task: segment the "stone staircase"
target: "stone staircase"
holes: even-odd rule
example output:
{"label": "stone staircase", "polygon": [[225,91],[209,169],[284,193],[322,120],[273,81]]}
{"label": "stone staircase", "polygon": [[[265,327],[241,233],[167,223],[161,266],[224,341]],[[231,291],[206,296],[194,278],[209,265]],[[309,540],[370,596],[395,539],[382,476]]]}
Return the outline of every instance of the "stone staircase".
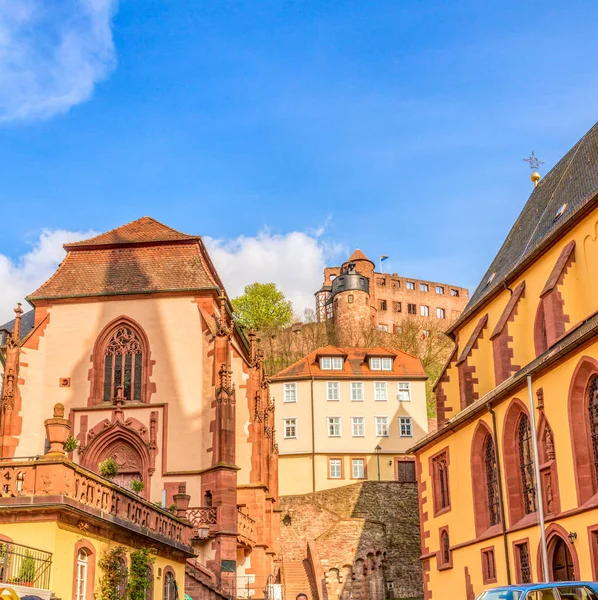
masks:
{"label": "stone staircase", "polygon": [[310,566],[307,560],[291,560],[283,559],[282,566],[282,571],[284,586],[284,600],[295,600],[298,594],[302,593],[307,595],[308,600],[319,600],[315,588]]}

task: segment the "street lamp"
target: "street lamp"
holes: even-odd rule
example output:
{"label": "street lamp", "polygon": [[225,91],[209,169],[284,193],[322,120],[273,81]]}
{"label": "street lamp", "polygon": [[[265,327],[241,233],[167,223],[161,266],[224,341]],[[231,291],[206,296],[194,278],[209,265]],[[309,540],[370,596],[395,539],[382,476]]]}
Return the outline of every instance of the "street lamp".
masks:
{"label": "street lamp", "polygon": [[378,443],[375,448],[375,452],[377,456],[378,479],[379,482],[380,480],[380,454],[382,450],[381,446]]}

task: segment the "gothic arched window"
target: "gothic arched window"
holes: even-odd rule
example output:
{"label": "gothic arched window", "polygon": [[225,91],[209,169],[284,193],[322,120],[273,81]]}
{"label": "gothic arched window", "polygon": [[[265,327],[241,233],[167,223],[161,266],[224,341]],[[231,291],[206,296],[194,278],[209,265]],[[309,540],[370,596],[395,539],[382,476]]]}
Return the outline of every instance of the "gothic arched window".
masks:
{"label": "gothic arched window", "polygon": [[498,484],[498,473],[496,455],[494,443],[490,434],[488,434],[484,443],[483,452],[485,467],[488,513],[489,517],[489,525],[494,526],[500,522],[500,500]]}
{"label": "gothic arched window", "polygon": [[123,323],[115,328],[105,344],[103,350],[103,379],[102,398],[104,402],[110,402],[117,394],[118,388],[122,386],[124,399],[139,402],[143,401],[144,355],[145,348],[141,337],[130,325]]}
{"label": "gothic arched window", "polygon": [[536,491],[534,481],[534,462],[532,450],[532,436],[528,418],[526,414],[522,413],[519,421],[518,430],[518,435],[519,457],[521,482],[522,486],[524,511],[526,515],[536,511]]}
{"label": "gothic arched window", "polygon": [[592,456],[594,467],[594,475],[598,483],[598,376],[595,375],[591,378],[588,390],[589,397],[588,399],[589,421],[590,432],[592,444]]}

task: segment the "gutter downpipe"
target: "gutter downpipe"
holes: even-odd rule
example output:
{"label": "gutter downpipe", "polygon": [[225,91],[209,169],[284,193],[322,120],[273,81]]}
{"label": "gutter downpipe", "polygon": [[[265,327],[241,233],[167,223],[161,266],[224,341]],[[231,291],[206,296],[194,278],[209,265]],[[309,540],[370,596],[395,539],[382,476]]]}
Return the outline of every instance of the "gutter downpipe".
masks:
{"label": "gutter downpipe", "polygon": [[505,557],[505,561],[507,576],[507,584],[510,585],[512,584],[510,563],[506,524],[504,502],[504,496],[502,480],[502,471],[501,466],[497,432],[496,414],[491,405],[492,404],[488,404],[488,409],[492,418],[493,434],[496,453],[497,475],[499,490],[502,533]]}
{"label": "gutter downpipe", "polygon": [[538,525],[540,529],[541,547],[542,551],[543,579],[546,583],[550,580],[549,575],[544,513],[543,498],[540,475],[539,462],[539,456],[536,429],[535,409],[533,399],[532,377],[528,374],[527,382],[529,401],[531,431],[534,456],[534,464],[538,519]]}
{"label": "gutter downpipe", "polygon": [[316,489],[315,459],[315,426],[314,403],[314,378],[312,375],[311,382],[311,416],[312,438],[312,492],[315,493]]}

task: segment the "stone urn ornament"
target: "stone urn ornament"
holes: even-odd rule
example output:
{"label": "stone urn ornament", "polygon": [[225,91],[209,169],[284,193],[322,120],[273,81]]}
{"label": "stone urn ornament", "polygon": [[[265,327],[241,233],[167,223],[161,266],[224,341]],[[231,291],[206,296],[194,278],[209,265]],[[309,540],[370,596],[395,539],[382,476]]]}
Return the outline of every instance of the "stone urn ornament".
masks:
{"label": "stone urn ornament", "polygon": [[65,410],[63,403],[57,403],[54,407],[53,418],[46,419],[44,423],[46,431],[46,436],[50,445],[49,452],[45,455],[65,455],[64,446],[70,433],[71,427],[69,420],[64,418]]}

